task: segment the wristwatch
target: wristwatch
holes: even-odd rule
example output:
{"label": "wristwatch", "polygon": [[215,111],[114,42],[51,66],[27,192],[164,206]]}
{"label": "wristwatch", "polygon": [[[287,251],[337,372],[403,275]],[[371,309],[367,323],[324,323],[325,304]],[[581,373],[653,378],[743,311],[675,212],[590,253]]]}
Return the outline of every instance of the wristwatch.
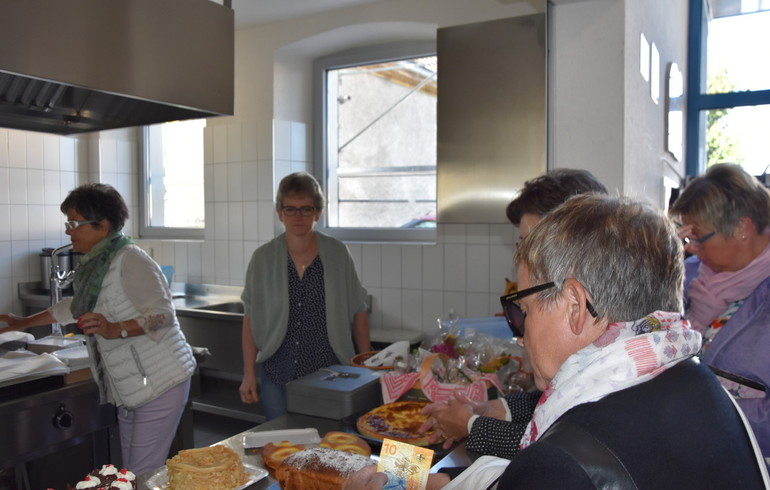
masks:
{"label": "wristwatch", "polygon": [[128,337],[128,333],[126,329],[124,324],[121,321],[120,325],[121,329],[121,338],[125,338],[124,339]]}

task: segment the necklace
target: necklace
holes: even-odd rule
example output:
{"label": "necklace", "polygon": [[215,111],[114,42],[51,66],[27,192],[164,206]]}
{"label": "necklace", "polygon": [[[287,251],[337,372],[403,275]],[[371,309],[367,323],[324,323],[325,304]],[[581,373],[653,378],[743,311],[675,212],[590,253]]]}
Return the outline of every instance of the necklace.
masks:
{"label": "necklace", "polygon": [[311,265],[317,254],[317,249],[314,239],[306,246],[302,247],[302,251],[292,251],[290,246],[289,254],[295,265],[296,266],[301,275]]}

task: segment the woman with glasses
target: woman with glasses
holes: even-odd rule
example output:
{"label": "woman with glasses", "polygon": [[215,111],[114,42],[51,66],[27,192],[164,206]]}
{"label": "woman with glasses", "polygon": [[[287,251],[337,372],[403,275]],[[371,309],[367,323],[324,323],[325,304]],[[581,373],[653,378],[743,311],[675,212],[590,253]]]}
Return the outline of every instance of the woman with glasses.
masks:
{"label": "woman with glasses", "polygon": [[[643,489],[764,488],[768,475],[749,425],[743,421],[740,411],[707,367],[695,359],[702,338],[682,317],[683,264],[681,243],[670,221],[662,213],[641,202],[609,196],[588,195],[575,197],[542,219],[519,245],[515,254],[520,292],[514,303],[519,311],[516,327],[524,330],[519,342],[527,348],[538,389],[543,393],[521,440],[510,442],[522,448],[510,461],[485,455],[459,474],[451,470],[433,475],[427,488],[488,488],[495,483],[498,489],[553,489],[638,488]],[[369,471],[357,474],[346,489],[376,487],[385,477]]]}
{"label": "woman with glasses", "polygon": [[[456,441],[466,439],[466,448],[475,453],[511,458],[519,451],[518,444],[511,444],[511,440],[519,440],[525,431],[540,395],[539,391],[513,393],[503,398],[484,402],[476,402],[459,394],[447,403],[432,404],[424,410],[432,416],[420,430],[425,431],[436,427],[436,441],[443,435],[445,439],[444,448],[449,448]],[[573,196],[588,193],[608,194],[606,187],[588,171],[577,169],[555,169],[525,183],[519,194],[506,208],[507,218],[518,228],[520,238],[525,239],[539,220]],[[505,304],[515,304],[515,298],[502,304],[507,315],[512,309]],[[513,335],[520,336],[511,320],[508,316]]]}
{"label": "woman with glasses", "polygon": [[[261,402],[265,416],[269,420],[286,413],[285,385],[290,381],[334,364],[347,364],[356,352],[371,351],[365,290],[361,285],[350,253],[344,244],[315,230],[315,226],[325,206],[325,198],[318,182],[307,172],[289,174],[280,182],[276,197],[276,212],[285,229],[284,233],[254,251],[248,267],[242,297],[245,312],[242,336],[244,375],[239,391],[243,403]],[[260,369],[259,395],[257,391],[256,362]]]}
{"label": "woman with glasses", "polygon": [[713,369],[724,386],[732,393],[752,424],[766,459],[770,457],[770,398],[766,395],[770,381],[770,252],[770,195],[760,182],[737,165],[721,164],[710,167],[706,174],[693,180],[673,204],[670,214],[681,223],[680,235],[686,242],[685,249],[694,255],[686,260],[685,299],[685,316],[703,336],[702,360]]}
{"label": "woman with glasses", "polygon": [[0,314],[0,321],[5,321],[11,329],[21,329],[57,322],[64,325],[76,322],[86,337],[93,378],[99,387],[102,403],[113,403],[117,408],[122,454],[122,465],[136,474],[141,474],[164,465],[188,398],[191,377],[196,365],[192,351],[179,327],[167,282],[158,264],[121,231],[130,214],[121,195],[110,185],[95,183],[81,186],[71,191],[59,207],[67,217],[65,227],[74,251],[84,254],[74,276],[72,297],[66,298],[43,312],[25,318]]}

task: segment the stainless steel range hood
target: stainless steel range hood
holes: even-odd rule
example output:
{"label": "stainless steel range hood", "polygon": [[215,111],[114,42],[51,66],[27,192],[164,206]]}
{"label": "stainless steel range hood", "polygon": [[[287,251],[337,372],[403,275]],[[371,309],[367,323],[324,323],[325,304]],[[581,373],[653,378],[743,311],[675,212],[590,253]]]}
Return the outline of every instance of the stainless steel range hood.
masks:
{"label": "stainless steel range hood", "polygon": [[0,22],[0,127],[55,133],[64,135],[177,120],[233,114],[234,46],[232,9],[207,0],[3,0]]}

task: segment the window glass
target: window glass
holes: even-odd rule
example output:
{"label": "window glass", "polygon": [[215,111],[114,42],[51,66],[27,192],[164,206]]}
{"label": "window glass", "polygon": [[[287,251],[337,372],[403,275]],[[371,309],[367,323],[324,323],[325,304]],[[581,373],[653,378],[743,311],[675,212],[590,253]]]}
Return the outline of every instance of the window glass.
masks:
{"label": "window glass", "polygon": [[144,127],[142,142],[144,199],[142,203],[142,222],[140,226],[140,236],[150,238],[202,238],[205,223],[203,153],[203,130],[206,125],[206,119],[199,119],[164,123]]}
{"label": "window glass", "polygon": [[689,92],[687,102],[687,174],[700,175],[707,166],[722,162],[742,164],[751,174],[762,175],[768,167],[767,152],[761,146],[766,143],[770,121],[770,65],[765,61],[770,40],[770,10],[765,2],[747,2],[736,0],[692,0],[692,8],[703,13],[700,19],[693,17],[690,29],[696,34],[690,36],[690,76],[696,77],[692,85],[701,87],[701,91]]}
{"label": "window glass", "polygon": [[712,165],[716,163],[736,163],[741,165],[750,173],[754,175],[762,175],[770,164],[770,154],[767,147],[767,142],[770,131],[770,106],[766,105],[738,107],[705,111],[707,120],[706,145],[707,165]]}
{"label": "window glass", "polygon": [[749,90],[753,91],[770,89],[770,63],[768,63],[768,48],[770,44],[770,11],[716,18],[708,23],[707,59],[708,93],[719,93]]}
{"label": "window glass", "polygon": [[419,236],[419,230],[435,227],[436,205],[436,140],[437,64],[435,54],[385,59],[362,55],[363,61],[335,64],[333,60],[316,66],[324,89],[324,131],[322,157],[325,167],[321,170],[328,199],[325,227],[331,234],[346,239],[384,239],[390,229],[392,239],[404,239],[403,232]]}

